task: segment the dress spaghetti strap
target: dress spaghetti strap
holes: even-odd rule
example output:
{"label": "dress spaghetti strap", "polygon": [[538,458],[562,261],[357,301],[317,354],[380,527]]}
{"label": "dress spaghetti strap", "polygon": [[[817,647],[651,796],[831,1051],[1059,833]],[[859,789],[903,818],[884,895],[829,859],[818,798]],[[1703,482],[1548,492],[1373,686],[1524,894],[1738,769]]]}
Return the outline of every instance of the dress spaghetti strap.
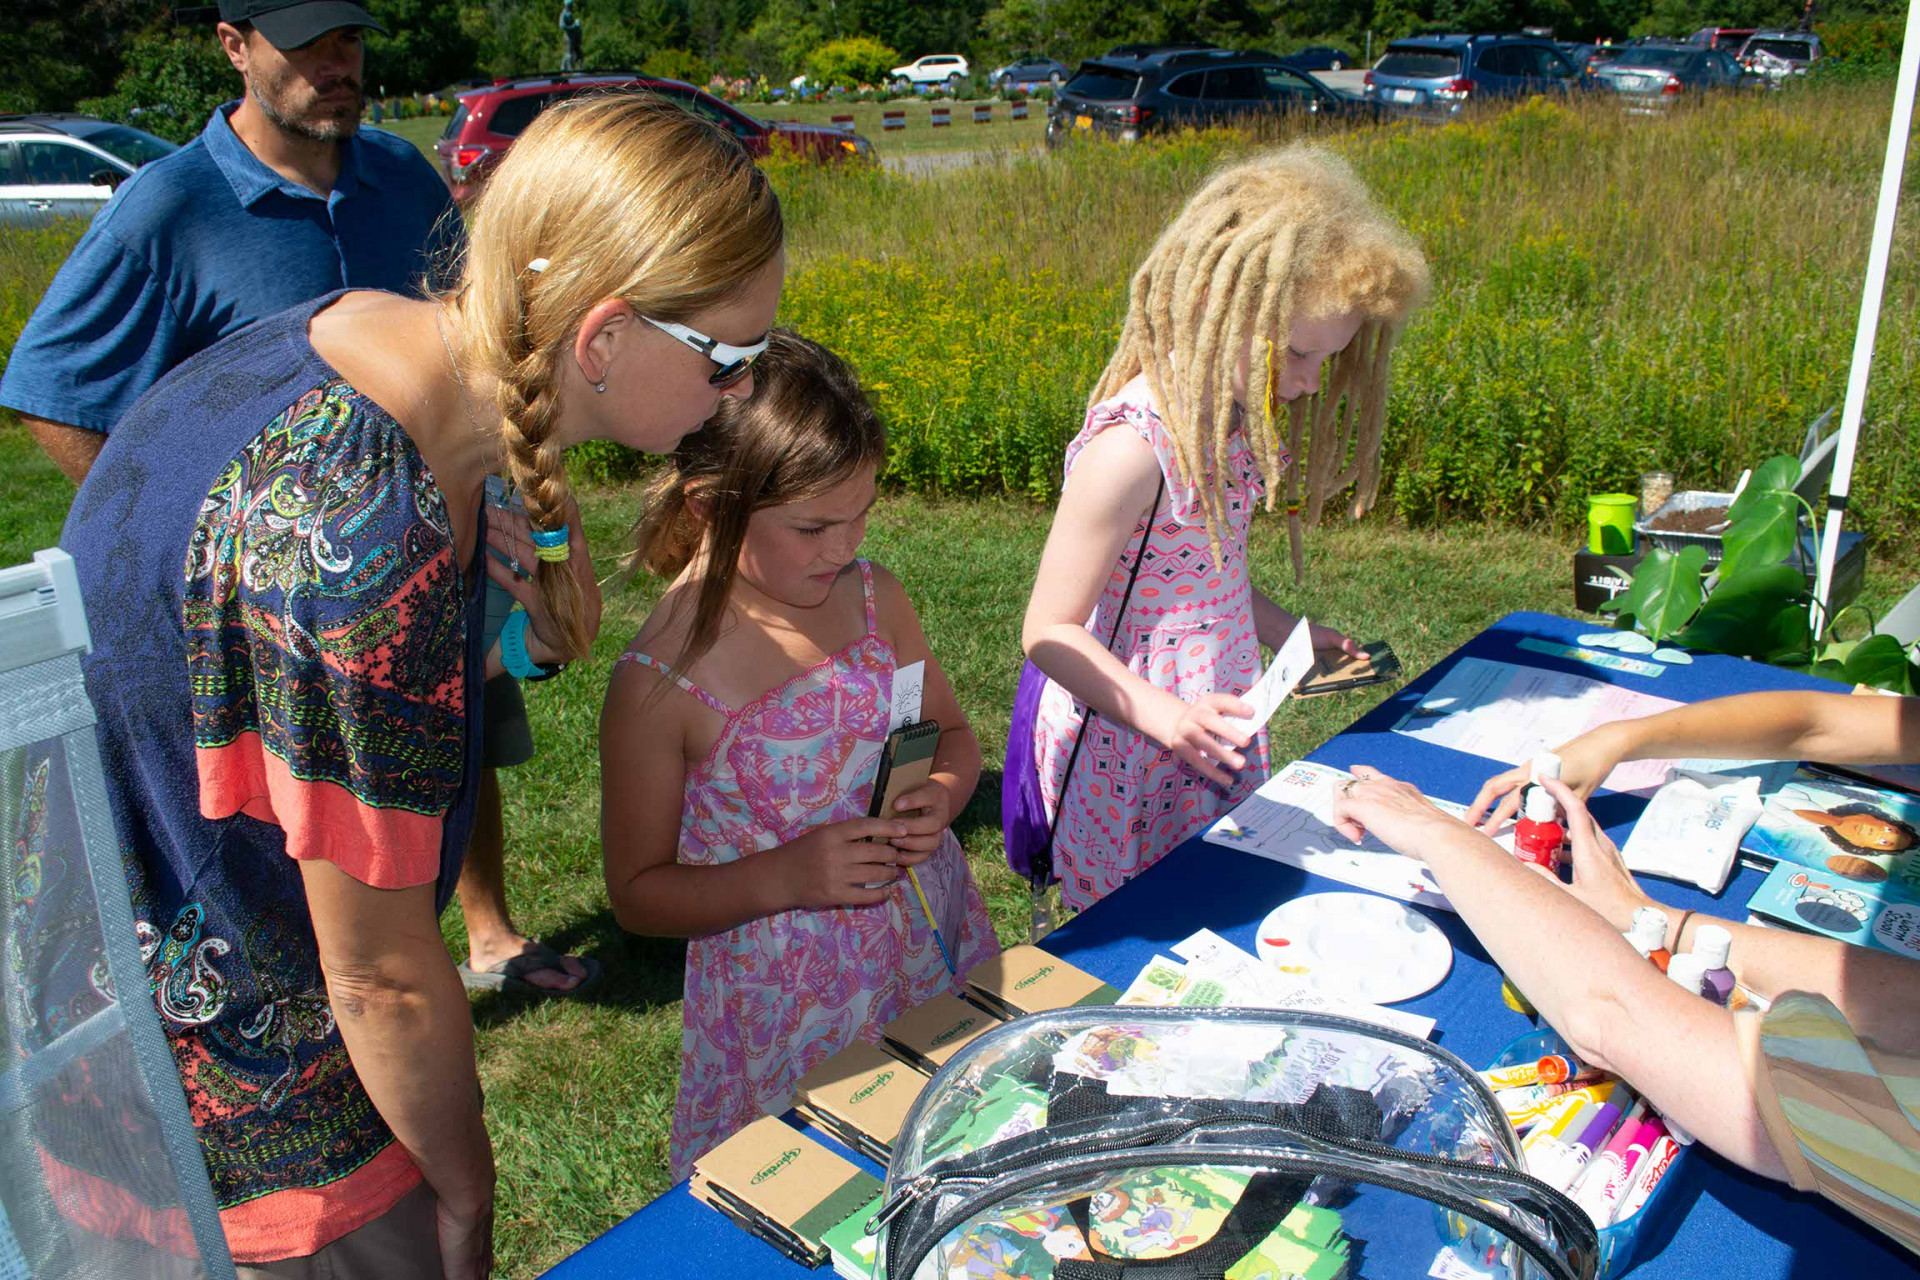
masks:
{"label": "dress spaghetti strap", "polygon": [[877,633],[877,611],[872,567],[869,561],[860,557],[856,562],[862,575],[864,599],[866,628],[869,635]]}
{"label": "dress spaghetti strap", "polygon": [[734,716],[734,709],[672,670],[670,666],[648,654],[630,651],[621,654],[616,660],[616,666],[624,662],[631,662],[654,669],[671,680],[683,690],[698,699],[710,708],[730,719]]}

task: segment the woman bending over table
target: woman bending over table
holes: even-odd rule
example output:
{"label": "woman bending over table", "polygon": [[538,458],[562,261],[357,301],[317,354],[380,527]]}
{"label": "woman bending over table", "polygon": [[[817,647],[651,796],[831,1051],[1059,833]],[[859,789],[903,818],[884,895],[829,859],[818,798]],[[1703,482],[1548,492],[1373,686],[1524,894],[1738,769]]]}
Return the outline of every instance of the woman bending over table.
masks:
{"label": "woman bending over table", "polygon": [[1745,986],[1773,1000],[1767,1013],[1735,1013],[1682,991],[1623,939],[1635,909],[1650,904],[1583,800],[1621,760],[1678,756],[1815,759],[1838,764],[1920,762],[1920,699],[1763,692],[1715,700],[1598,728],[1561,748],[1563,780],[1540,780],[1566,810],[1574,870],[1571,885],[1514,858],[1470,823],[1498,799],[1509,801],[1529,778],[1522,768],[1489,780],[1463,822],[1438,811],[1412,786],[1361,765],[1335,805],[1336,824],[1353,840],[1369,832],[1398,851],[1422,859],[1494,962],[1585,1061],[1630,1081],[1656,1108],[1707,1145],[1746,1169],[1823,1195],[1920,1253],[1920,1081],[1920,962],[1828,939],[1684,913],[1666,945],[1678,954],[1701,923],[1720,924],[1733,938],[1731,965]]}

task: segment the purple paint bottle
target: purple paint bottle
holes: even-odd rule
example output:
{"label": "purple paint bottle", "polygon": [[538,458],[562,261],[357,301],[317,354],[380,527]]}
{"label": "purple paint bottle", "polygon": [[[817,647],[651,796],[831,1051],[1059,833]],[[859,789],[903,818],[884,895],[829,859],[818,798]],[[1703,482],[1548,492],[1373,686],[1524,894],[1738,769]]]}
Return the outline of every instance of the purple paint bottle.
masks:
{"label": "purple paint bottle", "polygon": [[1694,953],[1702,958],[1705,968],[1702,978],[1702,994],[1724,1008],[1729,1003],[1736,979],[1728,966],[1732,939],[1728,931],[1718,926],[1707,925],[1700,928],[1695,935]]}

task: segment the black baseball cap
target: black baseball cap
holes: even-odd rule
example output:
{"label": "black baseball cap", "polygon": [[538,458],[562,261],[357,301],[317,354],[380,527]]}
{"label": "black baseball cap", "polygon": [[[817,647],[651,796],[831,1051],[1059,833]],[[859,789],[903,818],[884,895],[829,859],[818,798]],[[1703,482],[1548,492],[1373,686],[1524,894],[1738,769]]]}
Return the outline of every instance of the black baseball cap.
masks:
{"label": "black baseball cap", "polygon": [[219,0],[219,12],[222,20],[231,23],[249,21],[271,45],[283,50],[299,48],[334,30],[345,27],[361,27],[387,34],[384,28],[361,6],[348,0]]}

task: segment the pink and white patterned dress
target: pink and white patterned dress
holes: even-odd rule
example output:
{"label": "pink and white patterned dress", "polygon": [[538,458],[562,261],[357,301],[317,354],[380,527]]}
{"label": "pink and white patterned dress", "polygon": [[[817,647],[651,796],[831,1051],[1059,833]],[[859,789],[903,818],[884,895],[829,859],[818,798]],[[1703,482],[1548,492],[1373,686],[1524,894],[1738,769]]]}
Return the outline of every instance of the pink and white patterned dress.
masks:
{"label": "pink and white patterned dress", "polygon": [[[1134,431],[1152,447],[1166,481],[1130,601],[1112,648],[1133,674],[1190,702],[1210,692],[1243,694],[1262,670],[1247,566],[1248,533],[1254,508],[1265,497],[1265,484],[1244,432],[1233,432],[1228,460],[1227,527],[1219,531],[1223,565],[1213,562],[1198,491],[1181,480],[1172,440],[1137,384],[1090,409],[1085,426],[1066,451],[1067,474],[1088,442],[1108,428]],[[1214,786],[1160,745],[1137,732],[1095,716],[1068,780],[1066,769],[1087,708],[1066,689],[1049,680],[1042,695],[1033,731],[1038,778],[1049,821],[1058,815],[1053,848],[1066,906],[1083,910],[1152,864],[1244,798],[1266,778],[1270,768],[1265,730],[1248,745],[1245,766],[1230,789]],[[1141,515],[1086,627],[1104,645],[1115,633],[1115,623],[1148,517]]]}
{"label": "pink and white patterned dress", "polygon": [[[884,1024],[935,995],[962,989],[946,967],[911,887],[903,880],[883,903],[873,907],[784,911],[688,941],[683,1010],[682,1070],[670,1131],[670,1168],[676,1181],[689,1175],[694,1160],[762,1114],[784,1110],[799,1077],[858,1038],[876,1044]],[[710,867],[777,848],[817,826],[866,816],[887,727],[896,654],[877,631],[871,565],[861,559],[868,631],[860,639],[736,710],[682,678],[679,686],[728,719],[707,760],[687,774],[678,849],[681,864]],[[961,976],[1000,949],[960,844],[949,829],[938,850],[917,871]],[[619,658],[667,672],[667,663],[630,651]]]}

